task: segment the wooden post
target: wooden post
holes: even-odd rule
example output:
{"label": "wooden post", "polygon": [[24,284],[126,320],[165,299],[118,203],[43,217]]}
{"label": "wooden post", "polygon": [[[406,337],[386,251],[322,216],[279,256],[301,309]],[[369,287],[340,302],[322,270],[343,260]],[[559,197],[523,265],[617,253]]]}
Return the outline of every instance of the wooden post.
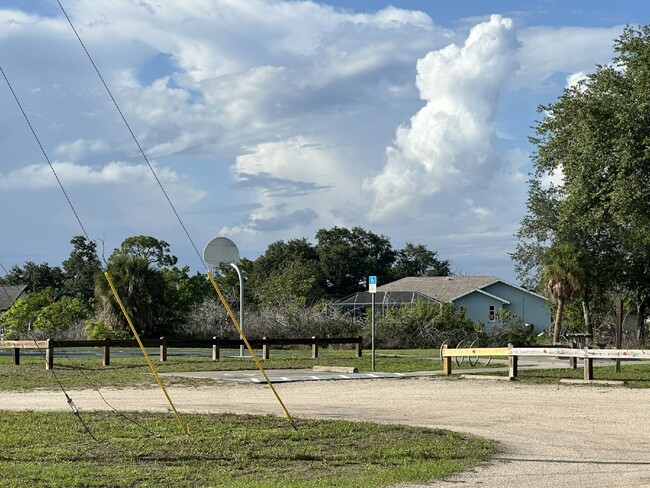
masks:
{"label": "wooden post", "polygon": [[577,357],[569,357],[569,367],[574,370],[577,369]]}
{"label": "wooden post", "polygon": [[443,347],[443,359],[442,357],[443,365],[443,375],[448,376],[452,374],[452,358],[450,357],[446,357],[444,356],[444,352],[448,347],[446,343]]}
{"label": "wooden post", "polygon": [[270,355],[270,342],[268,338],[267,337],[263,337],[262,355],[262,358],[265,360],[269,359]]}
{"label": "wooden post", "polygon": [[110,364],[110,339],[106,338],[104,342],[105,342],[103,348],[103,357],[102,362],[103,366],[109,366]]}
{"label": "wooden post", "polygon": [[518,375],[518,356],[509,356],[509,378],[512,380],[516,379]]}
{"label": "wooden post", "polygon": [[54,368],[54,344],[52,340],[51,339],[47,339],[46,358],[46,370],[50,370]]}
{"label": "wooden post", "polygon": [[[618,298],[616,306],[616,349],[622,349],[623,322],[623,300]],[[619,357],[615,363],[615,373],[621,373],[621,361]]]}
{"label": "wooden post", "polygon": [[593,358],[589,358],[585,357],[583,360],[584,364],[584,380],[587,381],[592,380],[594,379],[593,374]]}
{"label": "wooden post", "polygon": [[160,361],[162,362],[166,362],[167,360],[167,342],[164,337],[160,337],[161,342],[160,347]]}
{"label": "wooden post", "polygon": [[363,343],[363,339],[360,335],[359,337],[355,347],[356,351],[356,357],[362,357]]}
{"label": "wooden post", "polygon": [[217,362],[220,358],[220,347],[218,341],[218,339],[215,335],[213,338],[212,356],[212,360]]}
{"label": "wooden post", "polygon": [[20,348],[13,348],[12,351],[12,355],[13,365],[20,365]]}
{"label": "wooden post", "polygon": [[312,336],[311,353],[312,360],[313,359],[317,359],[318,357],[318,347],[319,349],[318,343],[318,339],[316,336]]}

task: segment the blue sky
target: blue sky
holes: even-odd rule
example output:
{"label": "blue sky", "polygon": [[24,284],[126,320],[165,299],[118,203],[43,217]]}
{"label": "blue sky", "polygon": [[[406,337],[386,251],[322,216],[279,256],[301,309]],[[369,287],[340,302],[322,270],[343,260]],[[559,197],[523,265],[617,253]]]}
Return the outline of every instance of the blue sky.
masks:
{"label": "blue sky", "polygon": [[[514,235],[526,210],[526,192],[532,147],[528,142],[538,105],[554,101],[566,86],[613,57],[612,44],[625,25],[649,24],[650,11],[645,1],[473,1],[439,2],[420,0],[334,2],[191,0],[173,2],[88,0],[62,0],[199,249],[215,236],[227,236],[237,243],[242,256],[255,260],[272,241],[314,236],[319,228],[359,226],[390,238],[395,249],[408,242],[424,244],[450,261],[458,274],[493,274],[516,283],[511,254],[516,244]],[[54,0],[1,0],[0,5],[0,61],[91,238],[98,240],[108,256],[126,236],[146,234],[168,241],[181,264],[203,268]],[[0,81],[0,207],[3,211],[0,261],[6,268],[29,260],[57,265],[70,254],[70,239],[81,231],[4,81]]]}

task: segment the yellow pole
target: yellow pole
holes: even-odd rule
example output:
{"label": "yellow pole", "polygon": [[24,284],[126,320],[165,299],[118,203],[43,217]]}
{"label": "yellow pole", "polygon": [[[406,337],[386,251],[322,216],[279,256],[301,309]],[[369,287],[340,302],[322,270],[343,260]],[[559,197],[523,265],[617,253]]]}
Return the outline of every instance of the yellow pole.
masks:
{"label": "yellow pole", "polygon": [[189,429],[186,423],[182,419],[179,413],[176,409],[171,399],[168,394],[164,385],[140,338],[124,305],[116,289],[108,272],[104,272],[105,277],[108,282],[113,294],[123,313],[135,337],[152,372],[168,401],[178,421],[186,435],[189,435]]}
{"label": "yellow pole", "polygon": [[273,385],[243,332],[235,316],[218,286],[212,274],[207,270],[208,277],[232,321],[243,340],[255,363],[263,375],[268,385],[277,399],[284,411],[287,419],[293,428],[297,430],[297,428],[289,412]]}

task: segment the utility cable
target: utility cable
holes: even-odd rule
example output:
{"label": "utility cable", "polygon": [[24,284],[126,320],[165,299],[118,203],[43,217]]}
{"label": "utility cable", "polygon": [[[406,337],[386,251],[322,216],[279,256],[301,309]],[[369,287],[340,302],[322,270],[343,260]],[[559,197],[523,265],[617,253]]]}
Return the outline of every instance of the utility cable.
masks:
{"label": "utility cable", "polygon": [[[0,71],[16,102],[39,147],[47,162],[76,219],[84,235],[89,242],[91,241],[85,228],[55,169],[36,132],[20,101],[5,72],[0,65]],[[72,411],[84,426],[85,430],[96,440],[88,428],[71,398],[67,393],[53,369],[50,369],[57,382],[65,395],[66,400]],[[107,402],[101,393],[91,381],[93,387],[108,406],[112,409],[117,412],[115,408]],[[16,301],[8,295],[7,290],[3,288],[12,304]],[[6,276],[8,273],[6,269],[0,262],[0,265]],[[42,353],[37,342],[29,331],[38,349]],[[156,436],[158,435],[141,426],[144,429]]]}
{"label": "utility cable", "polygon": [[[177,211],[144,151],[106,82],[105,81],[92,57],[78,33],[75,27],[63,6],[60,0],[56,0],[66,19],[103,85],[134,141],[139,151],[149,168],[184,232],[192,246],[200,261],[206,269],[211,282],[224,306],[229,313],[234,324],[248,348],[256,364],[266,379],[268,384],[284,410],[288,420],[294,429],[297,429],[288,411],[268,377],[263,367],[255,355],[224,297],[210,272],[190,234]],[[122,306],[125,317],[130,321],[129,317]],[[113,288],[108,275],[105,276]],[[179,422],[183,425],[182,421],[179,417]]]}
{"label": "utility cable", "polygon": [[200,261],[207,268],[196,245],[193,240],[163,185],[155,171],[152,164],[147,156],[113,95],[111,91],[77,31],[61,2],[57,0],[59,6],[67,20],[71,28],[107,92],[114,105],[135,143],[139,151],[149,168],[154,178],[161,190],[166,200],[170,206],[175,216],[192,246]]}
{"label": "utility cable", "polygon": [[32,125],[15,92],[4,71],[0,65],[0,71],[10,90],[20,110],[32,133],[52,172],[70,207],[84,235],[88,241],[91,241],[72,202],[69,197],[56,171]]}
{"label": "utility cable", "polygon": [[87,425],[71,397],[68,394],[65,388],[55,372],[53,368],[49,368],[48,358],[39,345],[31,330],[28,328],[28,333],[42,357],[45,363],[47,368],[52,374],[58,384],[66,399],[66,401],[73,414],[77,417],[86,432],[94,441],[99,442]]}
{"label": "utility cable", "polygon": [[140,338],[130,316],[127,311],[126,308],[121,299],[108,272],[105,272],[104,274],[117,302],[131,329],[155,378],[167,399],[179,423],[185,434],[189,436],[189,429],[187,425],[183,420],[173,403],[170,397],[147,352],[145,347]]}
{"label": "utility cable", "polygon": [[146,431],[154,437],[158,438],[162,438],[162,436],[136,421],[117,409],[110,403],[106,399],[99,389],[90,378],[83,370],[68,354],[65,348],[60,345],[59,341],[55,340],[54,341],[57,346],[57,349],[61,350],[76,371],[79,371],[85,379],[98,394],[104,403],[114,412],[119,416]]}

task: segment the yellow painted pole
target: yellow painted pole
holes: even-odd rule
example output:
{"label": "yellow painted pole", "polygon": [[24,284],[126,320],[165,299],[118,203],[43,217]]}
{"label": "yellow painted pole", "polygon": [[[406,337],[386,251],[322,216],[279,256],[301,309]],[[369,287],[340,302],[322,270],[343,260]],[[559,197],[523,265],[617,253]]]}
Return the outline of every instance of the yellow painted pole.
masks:
{"label": "yellow painted pole", "polygon": [[148,364],[171,407],[178,421],[186,435],[189,435],[189,429],[187,425],[183,420],[174,405],[172,401],[145,348],[120,297],[116,289],[108,272],[104,272],[105,277],[112,291],[114,296],[122,311],[139,345]]}
{"label": "yellow painted pole", "polygon": [[208,277],[232,321],[243,340],[255,363],[263,375],[268,385],[277,399],[285,413],[287,419],[293,428],[297,430],[297,428],[288,410],[273,385],[247,339],[235,316],[218,286],[213,276],[209,270],[207,270]]}

